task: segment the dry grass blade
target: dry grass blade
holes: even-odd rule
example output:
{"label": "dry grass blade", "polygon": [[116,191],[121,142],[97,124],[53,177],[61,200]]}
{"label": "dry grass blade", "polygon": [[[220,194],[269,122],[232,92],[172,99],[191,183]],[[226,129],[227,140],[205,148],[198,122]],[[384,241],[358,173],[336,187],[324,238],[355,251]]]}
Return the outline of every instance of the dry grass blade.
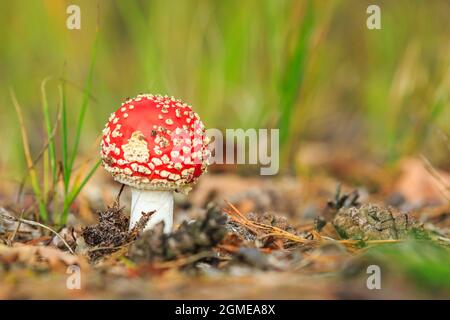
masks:
{"label": "dry grass blade", "polygon": [[[22,224],[22,223],[23,222],[19,221],[16,228],[15,229],[10,239],[9,238],[9,242],[11,245],[14,241],[18,231],[19,231]],[[24,212],[23,210],[20,215],[20,219],[22,219]]]}
{"label": "dry grass blade", "polygon": [[89,252],[93,252],[103,250],[117,250],[121,249],[126,248],[132,244],[133,243],[132,241],[130,242],[122,245],[114,246],[100,246],[89,249]]}
{"label": "dry grass blade", "polygon": [[439,186],[439,192],[444,196],[446,200],[450,202],[450,187],[442,176],[435,168],[428,159],[428,158],[421,154],[421,158],[423,162],[426,169],[430,174],[437,182]]}
{"label": "dry grass blade", "polygon": [[[71,247],[61,235],[51,228],[45,225],[38,222],[33,221],[15,217],[13,216],[0,213],[0,217],[4,219],[16,221],[18,222],[40,227],[50,231],[51,232],[61,240],[68,249],[70,253],[74,255],[75,254]],[[0,212],[1,211],[5,212],[4,208],[0,208]]]}
{"label": "dry grass blade", "polygon": [[[384,240],[371,240],[363,241],[367,244],[377,244],[396,243],[401,242],[404,240],[392,239],[386,239]],[[339,243],[344,244],[355,245],[361,242],[362,241],[358,240],[349,239],[347,240],[338,240]]]}
{"label": "dry grass blade", "polygon": [[[58,124],[61,118],[61,111],[59,107],[58,111],[57,118],[54,123],[53,128],[53,129],[50,136],[47,140],[44,145],[41,149],[38,154],[32,162],[32,168],[34,168],[36,163],[39,162],[42,157],[47,149],[49,148],[50,140],[55,138],[58,127]],[[22,179],[17,196],[17,202],[19,202],[22,195],[25,182],[29,174],[29,171],[27,171]]]}
{"label": "dry grass blade", "polygon": [[42,198],[42,194],[40,188],[37,178],[37,174],[34,165],[29,145],[28,136],[21,108],[17,100],[17,97],[11,87],[10,89],[10,94],[18,117],[22,138],[22,142],[25,156],[31,181],[32,185],[39,207],[40,215],[43,220],[46,221],[48,216],[46,208]]}

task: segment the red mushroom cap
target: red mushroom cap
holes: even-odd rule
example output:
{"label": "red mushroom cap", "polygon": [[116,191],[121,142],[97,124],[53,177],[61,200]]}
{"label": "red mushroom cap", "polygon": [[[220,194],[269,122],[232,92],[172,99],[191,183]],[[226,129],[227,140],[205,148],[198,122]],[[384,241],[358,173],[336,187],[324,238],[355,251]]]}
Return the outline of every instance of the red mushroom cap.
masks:
{"label": "red mushroom cap", "polygon": [[204,126],[197,113],[193,112],[190,106],[172,97],[156,95],[142,94],[132,99],[128,99],[110,118],[103,131],[102,147],[101,154],[103,167],[111,173],[116,181],[139,189],[154,190],[172,190],[188,192],[193,184],[207,168],[210,152]]}

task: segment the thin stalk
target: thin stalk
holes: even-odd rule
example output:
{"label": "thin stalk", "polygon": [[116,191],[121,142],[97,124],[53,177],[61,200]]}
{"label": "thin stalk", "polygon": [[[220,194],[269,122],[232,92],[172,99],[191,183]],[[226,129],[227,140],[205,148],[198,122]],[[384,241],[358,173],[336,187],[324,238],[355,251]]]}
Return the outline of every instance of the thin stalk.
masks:
{"label": "thin stalk", "polygon": [[45,204],[42,198],[42,194],[40,186],[37,179],[37,175],[34,166],[30,151],[28,138],[27,131],[25,125],[21,108],[18,102],[14,92],[10,87],[10,93],[18,118],[21,131],[23,148],[29,172],[31,182],[34,193],[38,203],[40,218],[47,222],[48,216]]}
{"label": "thin stalk", "polygon": [[82,103],[78,119],[77,126],[73,148],[69,163],[67,168],[69,172],[72,170],[75,159],[77,155],[80,139],[81,133],[86,111],[88,104],[92,85],[93,73],[95,63],[97,54],[99,34],[97,30],[95,38],[93,50],[89,69],[83,96]]}
{"label": "thin stalk", "polygon": [[[47,150],[49,145],[49,141],[47,140],[46,142],[32,162],[33,162],[33,167],[39,162],[44,155],[45,151]],[[28,177],[29,173],[29,169],[22,178],[18,192],[16,201],[19,202],[22,195],[23,190],[25,182]],[[60,123],[61,115],[61,109],[58,108],[58,113],[57,118],[55,121],[51,135],[53,137],[55,137],[58,126],[59,121]]]}
{"label": "thin stalk", "polygon": [[70,252],[71,254],[75,254],[73,250],[64,238],[57,232],[48,226],[45,225],[31,220],[27,220],[20,217],[20,218],[15,217],[11,215],[7,215],[2,212],[6,212],[4,210],[0,210],[0,218],[8,220],[19,221],[17,222],[28,224],[28,225],[37,226],[45,229],[51,232],[62,241],[67,248]]}
{"label": "thin stalk", "polygon": [[98,160],[97,161],[94,165],[89,171],[81,183],[73,188],[69,195],[65,197],[64,204],[63,213],[62,213],[60,221],[61,225],[64,225],[67,221],[68,214],[70,206],[74,201],[86,184],[90,179],[92,177],[96,170],[99,166],[101,162],[102,161]]}
{"label": "thin stalk", "polygon": [[54,137],[52,133],[53,131],[50,114],[49,106],[47,98],[45,86],[48,79],[48,77],[42,81],[41,85],[42,101],[42,105],[47,136],[48,144],[48,156],[50,161],[50,165],[52,180],[52,188],[54,188],[56,184],[57,180],[57,164],[55,148],[55,144]]}
{"label": "thin stalk", "polygon": [[44,151],[43,160],[43,174],[42,178],[43,182],[43,200],[45,204],[48,204],[49,192],[49,184],[50,186],[49,179],[49,154],[48,149]]}
{"label": "thin stalk", "polygon": [[306,10],[298,36],[295,49],[284,70],[285,73],[281,81],[281,100],[280,104],[281,110],[278,126],[281,130],[280,135],[280,142],[283,148],[285,147],[290,136],[291,126],[295,109],[303,83],[307,64],[308,55],[310,48],[310,41],[315,25],[315,17],[313,5],[310,0],[306,5]]}
{"label": "thin stalk", "polygon": [[62,134],[61,140],[62,160],[63,174],[64,194],[67,195],[69,187],[70,176],[70,172],[68,168],[69,164],[68,153],[68,139],[67,116],[67,107],[66,102],[65,83],[64,79],[59,87],[60,96],[61,102],[61,136]]}

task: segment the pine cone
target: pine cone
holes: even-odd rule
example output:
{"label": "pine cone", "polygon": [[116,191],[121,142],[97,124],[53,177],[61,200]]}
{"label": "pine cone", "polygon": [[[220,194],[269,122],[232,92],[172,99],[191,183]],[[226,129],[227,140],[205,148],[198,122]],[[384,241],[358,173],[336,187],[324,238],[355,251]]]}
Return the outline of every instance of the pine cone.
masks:
{"label": "pine cone", "polygon": [[358,208],[341,208],[334,219],[333,224],[340,236],[344,239],[373,240],[400,239],[406,238],[412,233],[423,232],[423,226],[407,214],[401,213],[391,208],[380,207],[372,204],[366,204]]}
{"label": "pine cone", "polygon": [[181,255],[194,254],[210,249],[220,242],[226,234],[225,223],[226,218],[220,212],[217,208],[211,206],[208,210],[204,218],[191,222],[183,222],[175,232],[168,234],[163,234],[163,223],[161,223],[154,228],[143,233],[139,239],[137,239],[130,249],[129,254],[131,259],[137,262],[158,260],[171,260]]}

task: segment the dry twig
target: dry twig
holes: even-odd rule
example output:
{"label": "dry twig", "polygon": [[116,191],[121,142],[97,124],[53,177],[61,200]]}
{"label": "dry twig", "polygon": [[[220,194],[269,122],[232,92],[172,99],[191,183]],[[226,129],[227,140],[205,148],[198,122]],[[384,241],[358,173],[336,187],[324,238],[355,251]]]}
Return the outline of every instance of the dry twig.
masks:
{"label": "dry twig", "polygon": [[6,220],[12,220],[20,223],[24,223],[29,225],[36,226],[43,228],[50,231],[51,232],[61,240],[68,249],[70,253],[74,255],[75,254],[71,247],[70,246],[60,234],[51,228],[45,225],[35,221],[23,219],[24,218],[18,218],[5,213],[7,213],[7,212],[4,208],[0,208],[0,211],[4,213],[2,213],[0,213],[0,217]]}

